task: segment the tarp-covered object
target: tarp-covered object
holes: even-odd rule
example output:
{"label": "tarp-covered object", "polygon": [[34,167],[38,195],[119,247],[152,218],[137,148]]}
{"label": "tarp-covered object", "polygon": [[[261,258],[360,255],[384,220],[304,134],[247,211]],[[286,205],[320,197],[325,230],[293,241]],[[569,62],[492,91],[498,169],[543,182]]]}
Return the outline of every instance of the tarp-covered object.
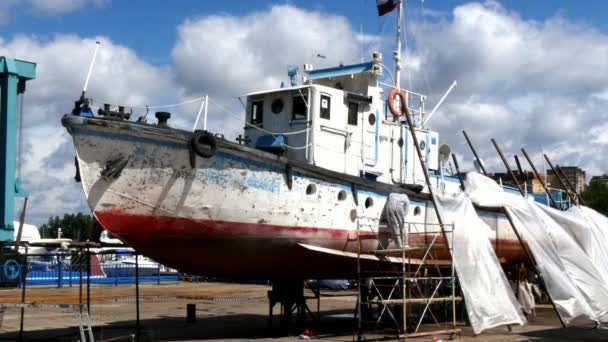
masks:
{"label": "tarp-covered object", "polygon": [[606,284],[608,281],[608,230],[601,228],[595,221],[602,221],[602,215],[586,207],[578,206],[571,207],[568,211],[561,211],[545,206],[540,207],[568,233],[579,245],[591,260],[594,266],[600,271],[600,275],[604,276]]}
{"label": "tarp-covered object", "polygon": [[576,321],[605,321],[608,307],[608,290],[599,271],[575,240],[534,202],[505,192],[492,180],[477,173],[469,173],[465,184],[466,188],[474,202],[482,206],[503,206],[512,219],[514,226],[528,246],[536,261],[537,267],[545,283],[547,290],[564,322],[569,325]]}
{"label": "tarp-covered object", "polygon": [[478,334],[487,329],[502,325],[518,324],[523,325],[526,321],[520,306],[504,273],[490,242],[489,237],[493,235],[490,227],[478,217],[471,201],[465,194],[460,193],[454,196],[442,195],[436,196],[438,208],[445,223],[453,223],[453,242],[448,234],[448,243],[452,244],[453,261],[467,305],[467,312],[474,332]]}

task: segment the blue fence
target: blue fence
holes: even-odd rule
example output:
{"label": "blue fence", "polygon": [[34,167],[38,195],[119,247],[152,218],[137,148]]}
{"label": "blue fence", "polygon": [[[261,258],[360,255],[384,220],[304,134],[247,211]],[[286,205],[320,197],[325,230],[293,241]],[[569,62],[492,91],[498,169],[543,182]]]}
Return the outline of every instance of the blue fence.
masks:
{"label": "blue fence", "polygon": [[[136,268],[134,264],[107,263],[93,264],[89,265],[83,264],[72,265],[67,261],[52,262],[34,262],[28,263],[27,268],[26,279],[27,285],[57,285],[57,287],[72,286],[78,286],[81,278],[83,283],[87,283],[88,272],[86,271],[91,269],[90,284],[112,284],[114,285],[135,283]],[[166,272],[164,266],[156,263],[154,264],[147,263],[139,266],[139,282],[154,282],[159,283],[165,281],[176,281],[180,279],[180,275],[176,272]],[[23,265],[13,264],[15,265],[5,265],[0,266],[0,271],[3,283],[15,285],[21,287],[23,280],[22,274],[25,269]]]}

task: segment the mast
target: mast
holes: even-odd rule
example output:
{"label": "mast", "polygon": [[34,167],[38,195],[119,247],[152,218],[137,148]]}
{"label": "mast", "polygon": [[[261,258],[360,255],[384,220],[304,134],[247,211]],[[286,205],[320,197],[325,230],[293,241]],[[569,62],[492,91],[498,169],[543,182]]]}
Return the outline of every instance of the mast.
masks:
{"label": "mast", "polygon": [[397,22],[396,45],[396,51],[394,51],[395,69],[395,86],[399,91],[401,90],[400,85],[400,75],[401,67],[400,63],[401,59],[401,42],[402,28],[403,4],[403,0],[398,0],[398,9]]}

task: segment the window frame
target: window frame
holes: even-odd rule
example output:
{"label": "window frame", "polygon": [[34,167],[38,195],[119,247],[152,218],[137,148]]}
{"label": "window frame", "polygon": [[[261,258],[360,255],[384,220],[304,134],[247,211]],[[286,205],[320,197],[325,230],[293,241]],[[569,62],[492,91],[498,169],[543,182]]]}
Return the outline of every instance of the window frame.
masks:
{"label": "window frame", "polygon": [[250,123],[256,125],[263,124],[264,104],[264,99],[255,99],[257,100],[252,100],[251,104],[250,117]]}
{"label": "window frame", "polygon": [[[321,94],[320,96],[319,113],[319,117],[322,119],[331,120],[331,95]],[[323,100],[327,100],[327,108],[323,108]]]}
{"label": "window frame", "polygon": [[[307,96],[305,95],[304,95],[297,94],[292,97],[292,113],[291,117],[293,121],[306,120],[308,116]],[[296,99],[300,100],[301,99],[304,110],[304,114],[297,114],[298,116],[297,118],[295,109],[296,105]]]}

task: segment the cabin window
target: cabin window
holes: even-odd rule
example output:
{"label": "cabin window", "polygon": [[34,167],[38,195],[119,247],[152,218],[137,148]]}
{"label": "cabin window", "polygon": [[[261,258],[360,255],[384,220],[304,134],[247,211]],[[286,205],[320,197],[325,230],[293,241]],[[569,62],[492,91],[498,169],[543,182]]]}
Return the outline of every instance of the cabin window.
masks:
{"label": "cabin window", "polygon": [[330,119],[330,114],[331,100],[329,96],[323,95],[321,96],[320,117],[320,118],[325,119]]}
{"label": "cabin window", "polygon": [[284,105],[283,100],[279,98],[278,98],[274,100],[273,101],[271,104],[271,110],[274,114],[278,114],[282,112],[283,111]]}
{"label": "cabin window", "polygon": [[306,97],[300,96],[296,96],[293,98],[292,119],[293,120],[305,120],[307,117],[307,104]]}
{"label": "cabin window", "polygon": [[257,100],[259,101],[254,101],[252,102],[251,113],[251,124],[259,124],[263,123],[263,109],[264,101],[262,100]]}
{"label": "cabin window", "polygon": [[348,107],[348,124],[350,125],[357,126],[358,122],[358,103],[354,102],[349,102]]}

